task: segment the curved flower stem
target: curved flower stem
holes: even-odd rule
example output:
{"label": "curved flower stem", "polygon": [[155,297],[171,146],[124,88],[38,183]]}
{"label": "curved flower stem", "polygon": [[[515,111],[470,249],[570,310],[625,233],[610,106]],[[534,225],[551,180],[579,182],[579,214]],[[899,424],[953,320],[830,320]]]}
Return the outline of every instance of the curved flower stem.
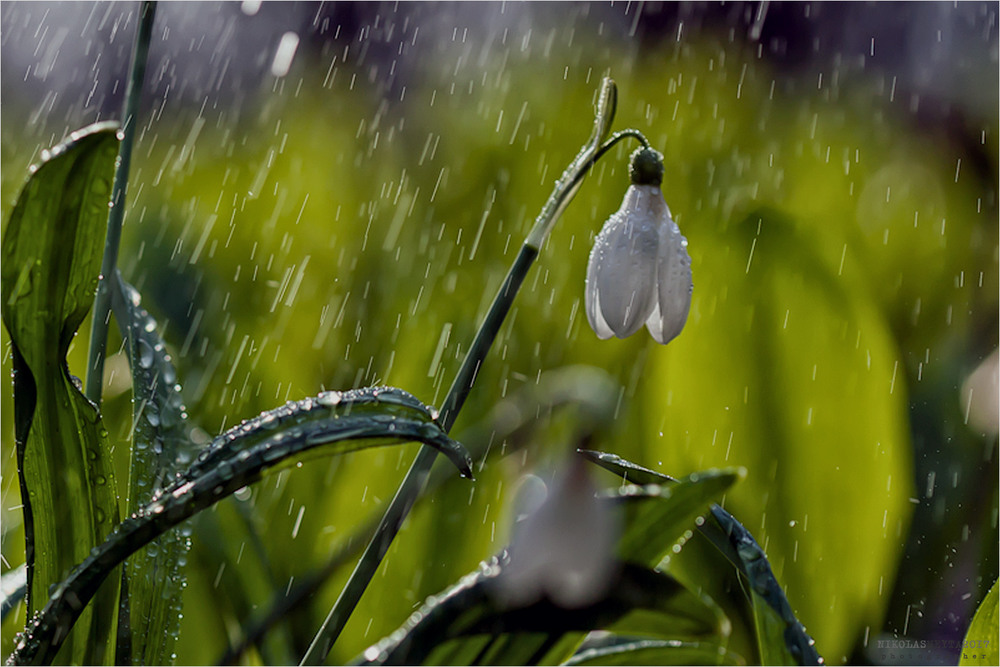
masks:
{"label": "curved flower stem", "polygon": [[626,138],[633,138],[637,140],[641,143],[643,148],[651,148],[651,144],[642,133],[637,130],[631,129],[627,129],[615,133],[603,143],[597,151],[592,159],[592,163],[595,162],[620,141]]}
{"label": "curved flower stem", "polygon": [[141,6],[139,23],[128,84],[125,96],[125,105],[121,133],[121,143],[114,177],[112,193],[112,206],[109,213],[107,233],[102,263],[101,274],[94,305],[88,360],[85,394],[89,400],[99,406],[101,399],[104,364],[111,306],[111,290],[108,282],[113,278],[119,250],[132,148],[134,141],[136,120],[144,79],[156,8],[156,1],[144,1]]}
{"label": "curved flower stem", "polygon": [[609,150],[624,138],[636,138],[646,149],[651,145],[642,133],[633,129],[627,129],[614,134],[599,146],[585,148],[559,181],[525,243],[539,249],[553,226],[575,195],[584,178],[594,164]]}
{"label": "curved flower stem", "polygon": [[[584,177],[599,158],[618,142],[627,137],[637,138],[646,148],[650,144],[638,130],[626,130],[615,134],[606,140],[617,105],[617,88],[610,78],[604,77],[599,94],[593,132],[588,142],[556,183],[552,192],[524,243],[492,303],[462,364],[443,402],[438,421],[445,432],[449,432],[474,383],[479,370],[507,314],[520,287],[548,234],[579,188]],[[437,452],[431,447],[422,447],[396,492],[379,525],[339,597],[302,658],[301,665],[319,665],[325,660],[375,573],[417,497],[422,493]]]}

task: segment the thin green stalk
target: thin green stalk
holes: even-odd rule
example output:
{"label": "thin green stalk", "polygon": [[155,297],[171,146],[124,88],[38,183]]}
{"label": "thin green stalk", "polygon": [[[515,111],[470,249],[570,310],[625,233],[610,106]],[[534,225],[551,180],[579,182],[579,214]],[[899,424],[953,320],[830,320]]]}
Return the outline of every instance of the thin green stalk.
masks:
{"label": "thin green stalk", "polygon": [[[438,421],[445,432],[449,432],[471,390],[483,362],[502,324],[525,277],[549,232],[578,190],[583,179],[598,158],[619,141],[627,137],[638,138],[645,147],[650,144],[636,129],[619,132],[602,144],[610,129],[617,103],[617,90],[613,81],[605,77],[600,88],[593,133],[587,143],[557,182],[498,292],[444,400]],[[410,509],[424,488],[437,452],[429,447],[422,447],[413,462],[343,590],[303,657],[300,665],[319,665],[325,660],[375,573]]]}
{"label": "thin green stalk", "polygon": [[120,150],[115,172],[112,193],[112,205],[109,212],[107,233],[99,283],[95,299],[89,350],[85,394],[89,400],[99,406],[101,399],[106,346],[111,308],[111,292],[109,282],[113,277],[119,251],[131,156],[134,140],[136,120],[145,74],[156,8],[156,1],[144,1],[141,6],[139,24],[133,55],[130,75],[125,95]]}

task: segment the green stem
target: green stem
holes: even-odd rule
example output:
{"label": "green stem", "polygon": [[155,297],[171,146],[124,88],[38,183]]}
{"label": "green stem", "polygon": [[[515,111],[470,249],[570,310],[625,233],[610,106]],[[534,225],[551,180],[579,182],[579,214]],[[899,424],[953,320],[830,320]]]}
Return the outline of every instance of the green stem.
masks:
{"label": "green stem", "polygon": [[[617,94],[613,81],[605,77],[599,95],[592,137],[557,182],[498,292],[444,400],[438,421],[445,432],[450,430],[472,388],[481,366],[507,314],[520,287],[548,234],[579,188],[584,177],[599,158],[617,142],[627,137],[638,138],[645,147],[649,145],[644,136],[634,129],[617,133],[602,144],[609,130],[616,106]],[[300,665],[319,665],[325,660],[375,573],[413,504],[423,491],[437,452],[429,447],[422,447],[403,480],[343,590],[303,657]]]}
{"label": "green stem", "polygon": [[94,305],[85,391],[87,398],[99,406],[101,399],[106,346],[111,308],[111,291],[109,285],[117,263],[127,190],[127,186],[138,108],[142,90],[156,8],[156,1],[144,1],[141,6],[139,24],[132,61],[131,71],[125,95],[123,125],[121,131],[121,142],[112,191],[112,204],[108,218],[108,226],[100,278]]}
{"label": "green stem", "polygon": [[[300,664],[317,665],[323,662],[370,582],[413,504],[424,488],[437,452],[431,447],[422,447],[402,482],[337,601],[314,638]],[[450,430],[473,385],[482,361],[486,356],[524,278],[539,251],[525,244],[503,282],[445,399],[438,421],[446,432]]]}

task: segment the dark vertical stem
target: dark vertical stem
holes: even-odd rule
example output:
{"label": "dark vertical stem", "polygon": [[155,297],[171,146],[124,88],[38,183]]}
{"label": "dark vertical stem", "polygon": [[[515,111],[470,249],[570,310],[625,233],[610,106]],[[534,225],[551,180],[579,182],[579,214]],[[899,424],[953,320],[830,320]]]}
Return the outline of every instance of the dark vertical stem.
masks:
{"label": "dark vertical stem", "polygon": [[499,330],[528,271],[538,255],[539,250],[525,243],[521,249],[499,290],[443,402],[438,422],[446,432],[450,431],[473,385],[482,362],[492,345]]}
{"label": "dark vertical stem", "polygon": [[145,74],[156,8],[156,1],[144,1],[141,6],[139,24],[125,97],[120,150],[115,172],[112,193],[112,205],[109,213],[107,233],[99,283],[94,305],[85,392],[88,399],[99,406],[101,399],[104,364],[111,306],[111,292],[109,285],[117,263],[127,190],[127,186],[137,115]]}

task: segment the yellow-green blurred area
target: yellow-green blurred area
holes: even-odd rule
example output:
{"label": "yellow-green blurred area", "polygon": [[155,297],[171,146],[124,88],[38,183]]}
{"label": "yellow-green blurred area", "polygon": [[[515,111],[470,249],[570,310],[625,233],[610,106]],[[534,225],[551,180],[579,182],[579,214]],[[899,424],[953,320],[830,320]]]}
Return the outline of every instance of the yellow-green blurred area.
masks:
{"label": "yellow-green blurred area", "polygon": [[[780,20],[792,31],[843,19],[830,5],[797,3],[761,15],[758,3],[717,6],[534,4],[267,6],[165,3],[158,14],[135,149],[119,265],[164,329],[191,417],[210,435],[293,398],[378,383],[399,387],[439,406],[491,300],[554,182],[590,135],[595,90],[606,72],[619,84],[616,129],[639,128],[665,157],[664,196],[689,243],[694,283],[690,316],[681,336],[663,348],[643,332],[627,340],[598,341],[582,307],[585,269],[593,239],[626,191],[629,145],[621,144],[596,165],[543,249],[488,357],[453,434],[492,432],[491,409],[562,367],[585,364],[604,371],[614,416],[587,445],[675,476],[713,467],[743,465],[748,473],[724,504],[761,542],[796,613],[829,663],[890,660],[878,638],[959,639],[997,573],[997,18],[995,5],[933,5],[939,25],[906,41],[908,57],[880,61],[887,25],[928,16],[911,4],[855,6],[841,44],[864,44],[859,52],[807,45],[800,63],[781,48]],[[210,664],[241,637],[246,620],[317,568],[363,524],[384,510],[417,449],[412,445],[313,461],[271,477],[207,514],[213,529],[195,531],[177,653],[179,664]],[[522,451],[436,490],[413,511],[328,661],[341,664],[400,626],[413,609],[505,545],[517,482],[526,471],[549,471],[572,445],[573,410],[539,408],[524,442],[490,442]],[[2,208],[4,223],[39,151],[78,127],[116,114],[86,96],[65,100],[33,66],[73,72],[101,95],[121,98],[125,69],[96,76],[90,48],[127,63],[136,8],[81,3],[70,26],[18,2],[3,8],[4,61],[15,43],[38,43],[26,69],[3,63]],[[731,649],[753,661],[755,650],[735,576],[693,541],[670,565],[719,601],[734,620]],[[347,579],[348,564],[243,660],[298,661]],[[25,561],[8,382],[3,395],[3,565],[5,571]],[[127,360],[118,354],[108,359],[105,418],[124,467],[131,424]],[[275,57],[285,32],[300,38],[287,74]],[[87,320],[69,359],[74,374],[85,375]],[[23,607],[3,625],[3,653],[25,621]],[[82,65],[58,50],[83,33]],[[965,384],[983,361],[993,383]],[[256,40],[256,51],[226,51],[240,37]],[[4,330],[3,374],[10,373],[10,344]],[[906,660],[953,659],[927,651]],[[932,60],[949,47],[958,57]],[[617,482],[595,468],[595,480]]]}

